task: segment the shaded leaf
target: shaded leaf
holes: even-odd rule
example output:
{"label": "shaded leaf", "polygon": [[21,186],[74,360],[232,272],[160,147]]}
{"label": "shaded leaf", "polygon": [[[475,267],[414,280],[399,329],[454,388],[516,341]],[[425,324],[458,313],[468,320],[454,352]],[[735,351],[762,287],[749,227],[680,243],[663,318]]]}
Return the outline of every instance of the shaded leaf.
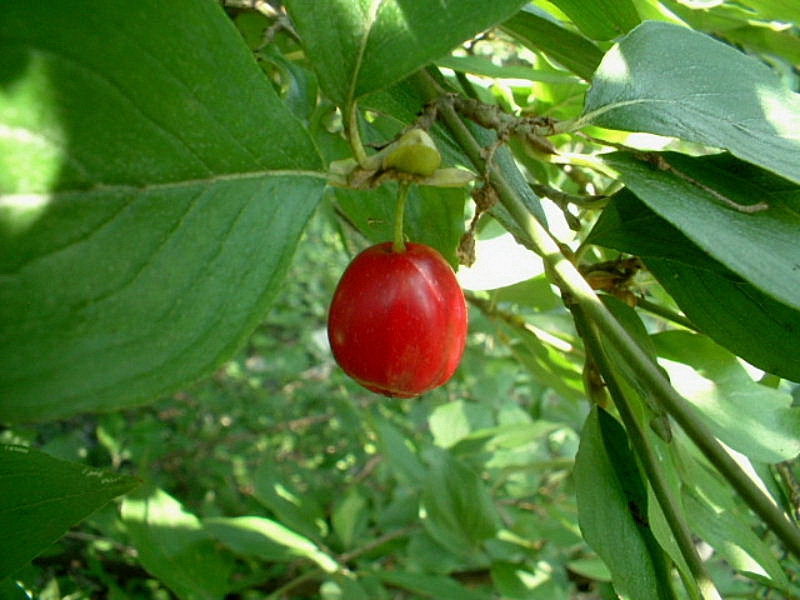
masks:
{"label": "shaded leaf", "polygon": [[417,594],[424,598],[431,598],[437,600],[490,600],[492,597],[490,593],[482,592],[464,587],[448,577],[428,575],[419,573],[405,573],[393,571],[377,571],[376,576],[386,583]]}
{"label": "shaded leaf", "polygon": [[502,29],[513,36],[530,49],[540,50],[584,79],[590,80],[595,70],[603,58],[603,53],[595,44],[548,19],[528,11],[521,11],[510,19],[502,24]]}
{"label": "shaded leaf", "polygon": [[126,497],[123,502],[121,512],[130,541],[137,551],[139,561],[145,569],[164,583],[182,600],[214,600],[224,596],[228,589],[232,566],[231,556],[220,552],[210,533],[205,530],[196,516],[185,511],[181,504],[161,489],[149,489]]}
{"label": "shaded leaf", "polygon": [[327,526],[325,522],[322,509],[309,493],[302,494],[274,468],[270,462],[264,462],[258,467],[253,476],[252,484],[255,498],[275,514],[281,523],[311,539],[318,539],[327,535]]}
{"label": "shaded leaf", "polygon": [[768,296],[707,254],[667,221],[661,218],[631,193],[624,190],[614,196],[588,237],[589,242],[643,257],[648,268],[694,324],[713,339],[761,369],[800,382],[800,358],[795,351],[795,339],[800,329],[800,312]]}
{"label": "shaded leaf", "polygon": [[609,40],[627,32],[639,25],[640,19],[635,6],[630,0],[596,0],[592,2],[584,2],[580,0],[551,0],[554,4],[564,12],[588,37],[598,40]]}
{"label": "shaded leaf", "polygon": [[337,504],[333,512],[332,517],[333,530],[338,536],[345,548],[350,548],[359,533],[366,524],[368,515],[367,508],[367,501],[356,487],[349,489],[342,500]]}
{"label": "shaded leaf", "polygon": [[14,2],[4,7],[0,30],[4,50],[0,55],[0,128],[14,134],[0,136],[0,312],[0,420],[9,421],[51,419],[89,410],[107,410],[148,402],[210,372],[229,356],[263,316],[276,291],[301,231],[318,200],[324,183],[319,158],[308,135],[279,99],[218,3],[210,0],[143,1],[123,6],[79,0],[67,10],[56,0]]}
{"label": "shaded leaf", "polygon": [[772,550],[755,532],[748,527],[740,516],[724,508],[711,505],[689,487],[684,487],[683,501],[689,525],[700,537],[717,550],[724,559],[734,568],[740,571],[752,573],[772,579],[776,585],[785,588],[788,584],[786,576]]}
{"label": "shaded leaf", "polygon": [[[406,207],[404,232],[411,240],[428,245],[438,250],[453,267],[457,266],[456,249],[464,228],[463,212],[466,195],[462,189],[450,189],[416,185],[411,187]],[[398,188],[393,185],[384,185],[375,190],[363,191],[336,188],[334,194],[337,205],[348,219],[374,244],[394,239],[394,215]]]}
{"label": "shaded leaf", "polygon": [[544,82],[554,84],[573,84],[581,81],[575,77],[566,74],[534,69],[532,67],[516,65],[498,65],[487,58],[476,56],[451,56],[437,60],[436,65],[440,67],[449,68],[455,71],[470,73],[501,79],[505,78]]}
{"label": "shaded leaf", "polygon": [[416,450],[394,426],[382,417],[373,412],[372,422],[380,451],[398,478],[412,484],[419,484],[426,476],[426,469],[420,460]]}
{"label": "shaded leaf", "polygon": [[37,450],[25,446],[2,444],[0,448],[0,528],[5,542],[0,545],[0,580],[17,570],[62,536],[66,531],[112,499],[133,489],[139,483],[136,479],[88,467],[84,465],[57,459]]}
{"label": "shaded leaf", "polygon": [[582,121],[610,128],[666,135],[725,149],[741,159],[763,167],[796,182],[800,182],[800,161],[795,160],[800,151],[800,97],[784,86],[778,76],[763,63],[701,33],[669,23],[649,21],[639,26],[605,56],[595,75]]}
{"label": "shaded leaf", "polygon": [[499,525],[499,518],[489,493],[478,474],[465,464],[443,450],[432,451],[430,468],[423,487],[422,501],[426,514],[425,527],[434,539],[450,551],[462,555],[467,555],[477,552],[481,542],[494,535]]}
{"label": "shaded leaf", "polygon": [[647,524],[647,494],[634,457],[627,443],[627,436],[621,425],[603,409],[594,406],[583,429],[574,471],[578,504],[580,528],[587,542],[603,560],[611,571],[615,588],[635,600],[671,599],[669,579],[663,554]]}
{"label": "shaded leaf", "polygon": [[[615,153],[607,158],[607,162],[620,172],[622,180],[650,209],[676,227],[704,252],[773,298],[793,308],[800,309],[800,245],[796,242],[800,234],[800,187],[758,168],[741,162],[727,155],[717,155],[698,158],[672,153],[662,155],[672,167],[683,175],[651,168],[648,164],[622,153]],[[712,189],[732,201],[748,205],[762,200],[769,206],[768,210],[747,214],[727,206],[701,186]]]}

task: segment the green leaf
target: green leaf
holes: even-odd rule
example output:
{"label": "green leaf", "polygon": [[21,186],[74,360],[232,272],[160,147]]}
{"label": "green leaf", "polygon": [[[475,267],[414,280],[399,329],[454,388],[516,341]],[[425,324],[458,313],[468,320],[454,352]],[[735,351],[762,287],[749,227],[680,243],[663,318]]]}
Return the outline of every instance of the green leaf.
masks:
{"label": "green leaf", "polygon": [[563,11],[583,33],[594,40],[609,40],[628,32],[640,23],[639,15],[633,3],[629,0],[595,0],[591,2],[585,2],[581,0],[552,0],[553,4]]}
{"label": "green leaf", "polygon": [[323,510],[309,493],[302,494],[274,468],[272,462],[264,462],[257,468],[252,481],[254,497],[262,504],[275,514],[281,522],[292,529],[309,538],[316,540],[324,537],[327,533],[328,529],[323,517]]}
{"label": "green leaf", "polygon": [[[725,154],[696,158],[666,152],[663,157],[681,176],[669,171],[655,170],[649,165],[626,154],[615,153],[607,158],[607,162],[620,172],[622,181],[653,211],[676,227],[704,252],[773,298],[795,309],[800,309],[800,246],[797,242],[800,231],[800,187],[758,168],[741,162]],[[770,209],[751,214],[743,213],[724,204],[703,186],[735,202],[746,205],[763,200]]]}
{"label": "green leaf", "polygon": [[502,597],[511,600],[551,600],[555,598],[567,598],[569,594],[563,582],[559,581],[558,576],[561,565],[555,566],[544,561],[538,561],[534,567],[498,561],[493,563],[491,567],[491,576],[497,591],[502,594]]}
{"label": "green leaf", "polygon": [[185,511],[181,504],[161,489],[151,489],[125,497],[122,506],[122,517],[131,542],[138,552],[138,560],[145,569],[164,583],[182,600],[215,600],[225,595],[229,588],[229,580],[232,570],[232,562],[229,556],[220,552],[210,533],[204,529],[196,516]]}
{"label": "green leaf", "polygon": [[509,302],[536,309],[538,311],[549,311],[563,306],[561,300],[553,291],[551,282],[544,274],[491,292],[494,302]]}
{"label": "green leaf", "polygon": [[80,464],[57,459],[31,448],[17,445],[1,444],[0,449],[0,529],[5,542],[0,545],[0,580],[17,570],[58,539],[71,527],[114,498],[133,489],[139,482],[133,478],[95,469]]}
{"label": "green leaf", "polygon": [[509,17],[526,2],[520,0],[497,0],[490,4],[477,0],[461,0],[456,3],[424,2],[409,2],[402,0],[340,0],[322,3],[311,0],[287,0],[287,7],[308,55],[318,74],[321,86],[330,99],[341,107],[349,107],[353,101],[366,94],[389,87],[476,34]]}
{"label": "green leaf", "polygon": [[800,64],[800,39],[791,30],[783,31],[777,31],[765,26],[744,26],[724,31],[724,37],[731,42],[764,53],[783,57],[792,64]]}
{"label": "green leaf", "polygon": [[296,558],[297,554],[291,551],[290,547],[275,540],[274,532],[284,527],[271,520],[253,516],[244,516],[231,518],[219,517],[203,519],[202,526],[224,545],[239,555],[256,557],[266,561],[289,561]]}
{"label": "green leaf", "polygon": [[312,561],[325,571],[331,573],[339,569],[335,560],[319,549],[314,542],[271,519],[253,516],[230,518],[212,518],[204,520],[205,528],[227,546],[239,554],[255,556],[265,560],[290,560],[297,557],[306,558]]}
{"label": "green leaf", "polygon": [[746,525],[741,516],[727,509],[712,504],[691,488],[685,485],[682,497],[689,525],[700,537],[717,550],[727,563],[739,571],[754,573],[771,579],[779,586],[785,588],[788,584],[786,576],[780,564],[767,544],[752,530]]}
{"label": "green leaf", "polygon": [[574,471],[578,504],[580,527],[586,541],[604,561],[612,574],[615,589],[635,600],[669,599],[670,585],[663,554],[647,524],[647,494],[634,457],[627,443],[627,436],[621,425],[603,409],[594,406],[583,429]]}
{"label": "green leaf", "polygon": [[491,427],[494,423],[491,410],[486,404],[469,403],[459,400],[438,406],[434,409],[429,418],[429,427],[435,444],[443,448],[449,448],[468,436],[474,431]]}
{"label": "green leaf", "polygon": [[6,3],[0,23],[0,129],[11,134],[0,138],[0,421],[21,421],[57,418],[88,410],[108,410],[148,402],[210,372],[229,357],[264,314],[276,292],[301,231],[322,192],[320,160],[307,133],[282,104],[217,2],[210,0],[143,1],[123,6],[81,0],[66,8],[57,0]]}
{"label": "green leaf", "polygon": [[761,385],[753,381],[734,355],[703,336],[684,331],[668,331],[653,336],[660,357],[671,362],[662,364],[669,374],[673,386],[696,407],[716,436],[727,445],[754,460],[773,463],[791,459],[800,453],[800,408],[792,408],[792,397],[788,393]]}
{"label": "green leaf", "polygon": [[800,7],[792,0],[740,0],[740,3],[756,11],[761,18],[768,20],[777,20],[796,24],[800,24]]}
{"label": "green leaf", "polygon": [[370,600],[370,596],[354,577],[343,574],[337,574],[333,579],[323,583],[320,588],[320,592],[322,600]]}
{"label": "green leaf", "polygon": [[455,71],[470,73],[501,79],[517,79],[542,82],[554,84],[574,84],[579,82],[579,78],[566,74],[534,69],[528,66],[510,65],[497,65],[488,58],[477,56],[449,56],[436,61],[437,66],[451,69]]}
{"label": "green leaf", "polygon": [[426,476],[426,469],[420,460],[417,451],[398,429],[377,413],[373,413],[371,418],[372,424],[377,440],[377,444],[381,453],[398,478],[412,484],[420,484]]}
{"label": "green leaf", "polygon": [[693,323],[711,338],[759,368],[792,380],[800,381],[800,357],[796,352],[795,335],[800,329],[800,312],[769,297],[701,250],[676,228],[653,212],[630,192],[624,191],[614,195],[586,241],[643,257],[648,268]]}
{"label": "green leaf", "polygon": [[491,497],[479,475],[468,466],[445,451],[436,449],[432,454],[430,468],[423,487],[422,500],[426,515],[424,522],[426,528],[433,538],[447,549],[459,555],[469,555],[477,552],[481,542],[494,535],[499,525],[499,518]]}
{"label": "green leaf", "polygon": [[763,167],[795,182],[800,182],[800,161],[795,159],[800,152],[800,97],[784,86],[778,76],[761,62],[705,35],[673,24],[651,21],[642,24],[607,53],[596,73],[581,122],[616,129],[647,132],[676,137],[727,150],[741,159]]}
{"label": "green leaf", "polygon": [[353,487],[348,490],[344,497],[336,506],[332,514],[332,519],[333,529],[346,549],[352,547],[353,543],[366,524],[368,516],[366,498],[359,492],[358,488]]}
{"label": "green leaf", "polygon": [[510,346],[511,351],[520,363],[531,372],[539,382],[550,387],[562,397],[568,399],[584,398],[584,392],[581,372],[578,366],[565,354],[563,350],[543,341],[533,332],[517,328],[503,327],[520,341]]}
{"label": "green leaf", "polygon": [[431,598],[437,600],[490,600],[493,596],[488,593],[470,589],[463,586],[448,577],[428,575],[420,573],[406,573],[394,571],[379,571],[375,574],[386,583],[409,591],[419,595],[424,598]]}
{"label": "green leaf", "polygon": [[502,29],[531,49],[540,50],[567,68],[586,80],[590,80],[595,70],[603,59],[603,53],[595,44],[550,20],[527,11],[521,11],[510,19],[502,24]]}
{"label": "green leaf", "polygon": [[[457,266],[456,249],[464,229],[464,206],[466,195],[463,190],[422,186],[413,186],[410,190],[406,207],[404,231],[410,240],[428,245],[438,250],[453,267]],[[374,190],[362,191],[336,188],[334,194],[337,205],[346,216],[371,242],[378,243],[393,239],[394,217],[398,188],[394,185],[384,185]]]}

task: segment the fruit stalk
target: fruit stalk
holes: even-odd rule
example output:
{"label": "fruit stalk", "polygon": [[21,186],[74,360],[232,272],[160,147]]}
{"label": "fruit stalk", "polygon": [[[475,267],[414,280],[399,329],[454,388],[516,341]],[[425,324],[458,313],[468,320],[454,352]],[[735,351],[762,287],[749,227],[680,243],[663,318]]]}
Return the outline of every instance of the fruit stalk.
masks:
{"label": "fruit stalk", "polygon": [[404,217],[405,207],[409,192],[409,184],[400,182],[394,218],[394,236],[392,250],[400,254],[406,250],[404,236]]}

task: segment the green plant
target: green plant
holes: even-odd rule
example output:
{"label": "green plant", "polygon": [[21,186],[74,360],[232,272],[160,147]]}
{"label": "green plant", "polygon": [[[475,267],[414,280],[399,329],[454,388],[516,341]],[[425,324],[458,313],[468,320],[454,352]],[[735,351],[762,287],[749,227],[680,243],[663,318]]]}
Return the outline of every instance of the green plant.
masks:
{"label": "green plant", "polygon": [[[0,597],[395,599],[800,598],[800,423],[797,333],[800,329],[799,9],[774,1],[574,0],[484,2],[192,0],[117,2],[10,0],[0,18],[0,480],[0,538],[22,541],[0,547]],[[471,312],[462,365],[447,384],[415,398],[378,399],[338,371],[325,341],[326,310],[340,272],[361,249],[391,239],[400,251],[405,237],[436,250],[457,271]]]}

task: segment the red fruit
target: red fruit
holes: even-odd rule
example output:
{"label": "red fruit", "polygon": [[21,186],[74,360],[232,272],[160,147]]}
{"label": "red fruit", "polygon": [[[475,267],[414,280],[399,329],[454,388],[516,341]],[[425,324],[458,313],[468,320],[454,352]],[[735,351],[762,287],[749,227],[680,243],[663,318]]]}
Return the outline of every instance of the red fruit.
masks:
{"label": "red fruit", "polygon": [[436,250],[423,244],[408,243],[404,252],[394,252],[391,241],[367,248],[351,262],[339,282],[331,304],[328,322],[328,336],[335,359],[346,373],[369,390],[393,397],[413,397],[440,386],[448,381],[458,366],[465,347],[468,319],[464,295],[450,266]]}

